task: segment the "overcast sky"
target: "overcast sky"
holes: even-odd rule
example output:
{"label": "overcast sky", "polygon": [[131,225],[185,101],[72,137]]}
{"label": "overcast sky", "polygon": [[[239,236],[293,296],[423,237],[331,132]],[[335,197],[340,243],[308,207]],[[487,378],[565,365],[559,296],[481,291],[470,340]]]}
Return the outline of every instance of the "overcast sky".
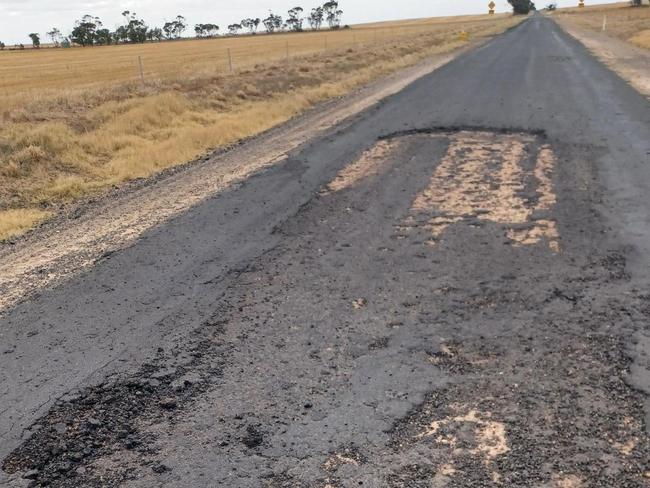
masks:
{"label": "overcast sky", "polygon": [[[41,33],[45,43],[45,32],[57,26],[66,36],[70,32],[75,20],[86,14],[100,17],[106,27],[113,29],[121,20],[120,13],[124,10],[134,11],[151,25],[160,25],[179,14],[185,16],[190,27],[197,23],[216,23],[224,30],[227,25],[248,17],[265,17],[269,9],[284,16],[289,8],[300,5],[307,11],[318,4],[318,0],[234,0],[20,0],[0,0],[0,41],[10,44],[21,42],[29,43],[28,33],[33,32]],[[340,6],[344,12],[343,23],[348,24],[384,20],[480,13],[485,13],[488,0],[339,0]],[[507,0],[495,0],[497,11],[509,11]],[[577,0],[559,0],[559,6],[569,6],[577,4]],[[587,3],[607,3],[602,1],[587,1]]]}

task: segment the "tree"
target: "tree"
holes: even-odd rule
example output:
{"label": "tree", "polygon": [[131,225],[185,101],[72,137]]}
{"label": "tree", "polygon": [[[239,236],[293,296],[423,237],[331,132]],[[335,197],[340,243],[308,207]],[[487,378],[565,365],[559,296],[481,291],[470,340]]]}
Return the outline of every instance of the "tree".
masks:
{"label": "tree", "polygon": [[182,15],[178,15],[174,21],[164,23],[163,29],[166,39],[179,38],[186,29],[187,27],[186,20]]}
{"label": "tree", "polygon": [[310,14],[308,17],[308,21],[312,30],[319,30],[322,24],[324,17],[324,13],[323,8],[320,6],[312,9]]}
{"label": "tree", "polygon": [[164,34],[163,30],[159,27],[154,27],[156,28],[149,29],[147,33],[147,39],[151,41],[160,41],[164,38]]}
{"label": "tree", "polygon": [[185,17],[178,15],[174,21],[175,25],[175,34],[176,38],[181,37],[182,33],[186,30],[187,26]]}
{"label": "tree", "polygon": [[164,34],[167,39],[172,39],[174,36],[174,22],[166,22],[163,26],[162,31],[163,29]]}
{"label": "tree", "polygon": [[547,5],[546,8],[548,11],[555,11],[557,7],[557,4],[553,3],[551,3]]}
{"label": "tree", "polygon": [[244,28],[248,29],[250,34],[255,34],[259,25],[261,21],[259,18],[246,18],[241,21],[241,26]]}
{"label": "tree", "polygon": [[300,7],[294,7],[288,11],[288,18],[286,22],[287,26],[292,30],[297,32],[302,31],[303,18],[301,16],[304,10]]}
{"label": "tree", "polygon": [[331,29],[337,29],[340,27],[341,19],[343,11],[338,8],[339,6],[337,1],[333,0],[330,0],[322,5],[324,15]]}
{"label": "tree", "polygon": [[514,14],[519,15],[527,15],[531,10],[535,10],[534,3],[530,0],[508,0],[509,4],[512,6]]}
{"label": "tree", "polygon": [[205,31],[208,37],[214,37],[218,35],[218,32],[220,28],[218,25],[210,23],[206,24],[204,24]]}
{"label": "tree", "polygon": [[76,21],[70,37],[71,42],[78,44],[84,47],[88,45],[92,46],[96,39],[96,32],[102,25],[101,21],[97,17],[93,17],[90,15],[85,15],[81,19]]}
{"label": "tree", "polygon": [[642,6],[642,0],[630,0],[630,5],[634,7],[638,7]]}
{"label": "tree", "polygon": [[33,47],[37,49],[40,48],[40,37],[38,33],[30,33],[29,36],[32,42]]}
{"label": "tree", "polygon": [[204,24],[196,24],[194,29],[197,37],[199,38],[204,37],[213,37],[218,34],[219,26],[215,24],[209,23]]}
{"label": "tree", "polygon": [[4,50],[6,46],[5,47],[5,43],[0,41],[0,50]]}
{"label": "tree", "polygon": [[102,28],[95,31],[94,42],[97,45],[111,45],[114,41],[117,42],[116,36],[110,32],[110,30],[106,28]]}
{"label": "tree", "polygon": [[53,28],[52,30],[46,33],[47,37],[51,40],[55,47],[59,47],[60,43],[62,39],[62,35],[59,29],[57,28]]}
{"label": "tree", "polygon": [[143,19],[138,19],[137,13],[126,10],[121,13],[125,20],[126,24],[117,29],[118,36],[122,42],[139,43],[144,43],[147,38],[148,27]]}
{"label": "tree", "polygon": [[228,26],[229,33],[232,35],[236,35],[238,32],[238,31],[242,29],[242,25],[237,23],[233,23]]}
{"label": "tree", "polygon": [[118,26],[116,30],[112,35],[113,39],[116,44],[129,42],[128,41],[128,36],[127,27],[123,25],[122,26]]}
{"label": "tree", "polygon": [[241,20],[240,24],[242,28],[248,29],[251,34],[253,33],[253,19],[249,18],[246,18]]}
{"label": "tree", "polygon": [[276,31],[281,29],[283,24],[282,17],[278,15],[274,15],[271,11],[268,17],[262,20],[262,21],[268,33],[272,33]]}

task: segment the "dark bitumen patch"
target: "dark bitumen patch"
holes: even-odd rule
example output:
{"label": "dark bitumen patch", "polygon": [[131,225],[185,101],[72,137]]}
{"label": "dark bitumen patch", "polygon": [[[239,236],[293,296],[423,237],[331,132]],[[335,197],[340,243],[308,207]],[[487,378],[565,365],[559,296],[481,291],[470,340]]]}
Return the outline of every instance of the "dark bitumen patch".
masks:
{"label": "dark bitumen patch", "polygon": [[[418,133],[401,136],[387,166],[349,188],[332,193],[318,193],[273,232],[281,245],[233,271],[209,318],[171,352],[161,352],[134,374],[87,389],[57,404],[40,420],[31,437],[4,461],[3,470],[30,476],[32,486],[116,486],[138,482],[201,483],[186,469],[173,441],[193,459],[218,471],[204,479],[224,480],[225,473],[240,472],[236,486],[340,486],[347,483],[397,487],[428,486],[434,481],[460,487],[489,486],[497,482],[510,486],[573,482],[572,476],[592,486],[642,486],[650,445],[641,435],[643,396],[625,383],[630,366],[625,343],[634,329],[629,317],[644,319],[643,297],[630,292],[624,255],[582,235],[598,235],[599,216],[587,210],[597,190],[571,193],[576,176],[566,167],[557,167],[556,190],[559,202],[551,216],[559,220],[563,253],[552,252],[545,240],[517,248],[504,237],[510,225],[488,220],[494,209],[485,208],[450,225],[431,246],[428,212],[403,227],[413,213],[412,204],[427,188],[455,133]],[[495,140],[527,141],[516,183],[524,205],[539,205],[541,189],[529,180],[536,170],[537,136],[518,131],[494,134]],[[195,431],[191,445],[178,432],[208,423],[207,432]],[[224,393],[233,401],[217,407],[218,419],[211,419],[214,401]],[[243,388],[240,399],[237,387],[255,379],[263,390]],[[462,130],[467,155],[473,150],[471,133]],[[501,162],[484,161],[488,172],[499,174]],[[354,379],[362,363],[367,363],[368,372]],[[258,472],[261,460],[277,467]],[[401,239],[393,239],[395,226],[402,226]],[[438,378],[433,389],[423,378]],[[190,411],[199,414],[186,427]],[[282,468],[289,456],[292,468]]]}
{"label": "dark bitumen patch", "polygon": [[[124,450],[133,451],[142,456],[154,453],[152,436],[141,432],[141,425],[154,421],[171,421],[190,405],[197,396],[204,392],[220,378],[229,346],[221,341],[227,318],[221,315],[207,321],[193,333],[189,343],[167,353],[160,348],[155,358],[135,373],[70,394],[58,401],[42,419],[30,429],[32,433],[28,440],[3,461],[2,469],[9,473],[24,472],[23,477],[32,480],[29,486],[120,486],[134,469],[126,463],[108,476],[98,477],[93,469],[94,461]],[[150,467],[154,473],[161,474],[171,469],[160,462],[154,463],[144,457],[141,465]]]}
{"label": "dark bitumen patch", "polygon": [[[624,381],[629,362],[619,338],[592,333],[579,340],[553,336],[567,330],[558,324],[552,329],[545,329],[543,342],[564,340],[567,345],[556,352],[540,343],[541,336],[517,337],[506,355],[484,355],[493,343],[499,348],[504,338],[465,342],[463,348],[449,362],[459,362],[462,372],[453,386],[433,392],[390,430],[391,446],[397,453],[414,449],[422,442],[420,436],[430,428],[432,422],[466,416],[468,412],[477,412],[479,419],[502,424],[507,433],[508,452],[489,463],[476,452],[481,440],[477,435],[482,429],[470,420],[445,423],[427,442],[433,451],[426,464],[409,466],[407,481],[393,481],[392,486],[411,486],[409,482],[418,479],[426,482],[427,476],[417,477],[416,473],[429,470],[439,472],[442,466],[451,462],[458,475],[450,477],[457,487],[488,486],[493,482],[492,474],[497,471],[504,486],[533,486],[554,480],[558,482],[578,473],[582,483],[597,487],[620,486],[646,487],[643,476],[650,450],[650,446],[640,429],[639,419],[643,418],[643,398],[639,393],[629,389]],[[463,370],[468,355],[473,363],[477,358],[486,357],[480,372]],[[589,386],[584,385],[580,373],[588,369],[590,378]],[[522,357],[521,352],[527,352],[529,357]],[[448,366],[453,372],[460,369]],[[605,397],[611,400],[603,403]]]}

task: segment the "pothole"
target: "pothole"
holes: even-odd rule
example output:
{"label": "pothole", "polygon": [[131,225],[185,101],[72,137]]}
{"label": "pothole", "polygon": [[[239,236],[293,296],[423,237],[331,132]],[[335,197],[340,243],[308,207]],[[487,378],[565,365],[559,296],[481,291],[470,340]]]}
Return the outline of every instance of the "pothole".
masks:
{"label": "pothole", "polygon": [[328,194],[337,192],[352,187],[362,180],[379,172],[382,165],[390,160],[390,157],[400,145],[400,140],[381,140],[369,149],[363,152],[361,156],[354,162],[344,167],[331,182],[327,184],[321,194]]}
{"label": "pothole", "polygon": [[[192,336],[192,342],[188,350],[178,349],[167,352],[160,349],[155,357],[133,374],[102,383],[65,396],[57,401],[45,416],[30,428],[31,436],[2,462],[2,469],[11,474],[22,473],[23,477],[30,480],[30,486],[116,486],[124,482],[133,466],[151,464],[146,455],[151,454],[153,438],[141,427],[151,422],[173,419],[219,379],[230,346],[222,344],[223,318],[220,316],[205,322]],[[154,465],[153,470],[162,468]]]}
{"label": "pothole", "polygon": [[361,154],[359,158],[343,168],[322,190],[321,194],[326,195],[352,188],[373,177],[380,175],[403,159],[399,157],[404,148],[424,138],[440,139],[448,143],[446,154],[438,161],[432,161],[435,169],[425,188],[415,196],[406,216],[394,226],[396,239],[406,239],[414,229],[425,229],[431,237],[424,244],[435,247],[452,226],[462,225],[476,229],[488,224],[503,226],[505,238],[515,247],[543,244],[556,253],[560,252],[560,236],[553,213],[557,200],[553,180],[556,163],[556,156],[551,146],[538,133],[509,131],[436,129],[429,131],[415,131],[383,138]]}
{"label": "pothole", "polygon": [[395,228],[398,233],[403,234],[413,228],[425,228],[431,237],[426,244],[435,246],[452,226],[465,225],[471,228],[479,228],[488,222],[503,226],[506,238],[515,246],[524,246],[544,243],[554,252],[560,252],[559,233],[552,212],[557,201],[553,181],[556,158],[552,148],[537,135],[528,133],[509,133],[462,130],[458,132],[444,134],[434,133],[421,135],[421,137],[446,137],[450,143],[445,155],[438,163],[425,189],[416,195],[407,216]]}

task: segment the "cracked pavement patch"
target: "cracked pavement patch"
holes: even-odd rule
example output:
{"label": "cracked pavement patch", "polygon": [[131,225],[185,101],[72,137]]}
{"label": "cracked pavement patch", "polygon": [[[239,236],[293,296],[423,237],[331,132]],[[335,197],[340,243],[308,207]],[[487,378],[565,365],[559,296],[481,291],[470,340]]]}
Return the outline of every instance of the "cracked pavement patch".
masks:
{"label": "cracked pavement patch", "polygon": [[549,20],[536,15],[512,31],[383,101],[334,131],[301,146],[277,164],[243,181],[239,186],[202,202],[66,283],[21,304],[7,314],[1,333],[13,351],[0,355],[2,400],[0,420],[1,483],[11,487],[231,487],[333,488],[359,486],[400,488],[429,487],[642,488],[650,480],[648,324],[650,317],[647,183],[650,179],[647,101],[599,64]]}

